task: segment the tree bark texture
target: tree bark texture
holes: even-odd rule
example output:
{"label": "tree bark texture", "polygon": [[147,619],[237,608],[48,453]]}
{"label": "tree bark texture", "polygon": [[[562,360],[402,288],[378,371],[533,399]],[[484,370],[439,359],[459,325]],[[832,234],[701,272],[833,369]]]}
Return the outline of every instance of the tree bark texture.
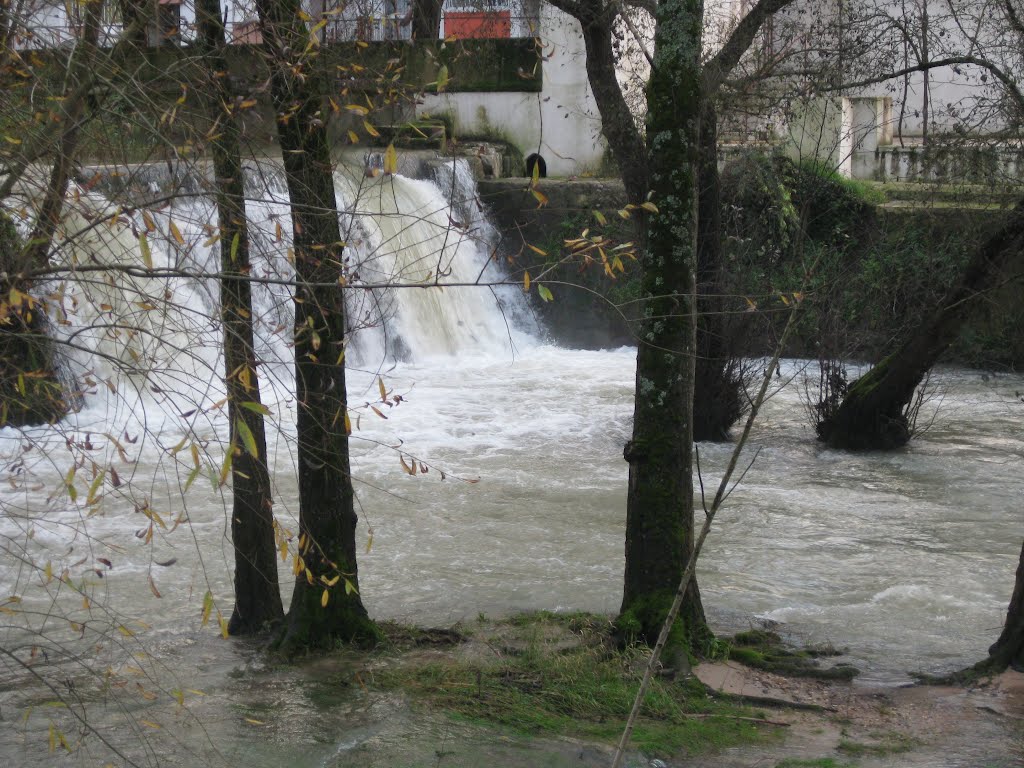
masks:
{"label": "tree bark texture", "polygon": [[326,126],[321,110],[319,76],[312,60],[316,48],[307,46],[308,33],[299,20],[299,0],[258,0],[257,7],[272,62],[271,94],[278,119],[278,131],[291,207],[296,278],[294,347],[297,408],[297,452],[300,517],[300,552],[291,606],[278,647],[285,653],[335,646],[338,642],[371,643],[378,638],[377,628],[368,618],[359,593],[356,561],[354,496],[350,473],[345,372],[345,299],[339,279],[343,277],[343,251]]}
{"label": "tree bark texture", "polygon": [[96,65],[99,33],[104,3],[100,0],[86,4],[82,33],[68,61],[64,95],[53,117],[59,129],[47,186],[44,190],[30,238],[16,258],[8,251],[0,284],[4,297],[21,295],[25,298],[19,303],[4,302],[3,316],[0,320],[0,391],[4,396],[2,423],[20,426],[58,421],[69,411],[74,393],[68,392],[59,376],[56,344],[48,337],[44,304],[28,297],[29,284],[17,276],[32,269],[45,267],[60,223],[87,105],[87,93],[79,87]]}
{"label": "tree bark texture", "polygon": [[602,132],[617,162],[628,202],[635,204],[643,202],[650,186],[647,148],[619,86],[612,40],[613,27],[617,14],[617,6],[593,2],[574,3],[580,14],[577,18],[581,25],[585,45],[588,80],[601,116]]}
{"label": "tree bark texture", "polygon": [[819,423],[817,436],[832,447],[853,450],[891,449],[907,444],[911,435],[906,410],[923,378],[957,336],[964,323],[976,309],[979,299],[998,286],[1008,265],[1024,253],[1024,200],[1016,206],[1006,224],[975,251],[960,279],[933,314],[914,331],[898,350],[884,359],[850,386],[843,400],[831,417]]}
{"label": "tree bark texture", "polygon": [[694,441],[727,441],[731,428],[744,413],[743,382],[735,352],[736,347],[731,342],[721,283],[722,269],[721,187],[718,169],[717,140],[717,113],[712,99],[705,99],[701,116],[700,140],[697,263],[698,318],[694,392]]}
{"label": "tree bark texture", "polygon": [[[647,243],[642,255],[644,312],[640,326],[633,435],[623,454],[630,465],[627,505],[625,588],[618,628],[651,644],[656,639],[693,550],[693,386],[696,339],[696,291],[699,143],[701,108],[700,64],[702,13],[701,0],[667,0],[659,4],[656,52],[647,91],[648,107],[647,137],[652,198],[660,211],[649,218]],[[680,649],[708,634],[696,585],[687,595],[670,644]]]}
{"label": "tree bark texture", "polygon": [[99,31],[104,2],[95,0],[86,5],[82,35],[69,59],[65,95],[60,104],[58,118],[62,128],[54,155],[49,181],[40,205],[35,225],[21,260],[21,271],[46,265],[53,239],[60,221],[72,169],[79,142],[83,116],[86,110],[87,94],[76,89],[77,85],[88,78],[90,72],[96,65]]}
{"label": "tree bark texture", "polygon": [[[208,115],[216,127],[210,148],[213,159],[221,262],[221,309],[226,389],[230,427],[230,448],[234,453],[231,467],[233,496],[231,518],[232,541],[235,554],[234,588],[236,601],[227,629],[232,634],[252,634],[281,621],[284,615],[278,580],[270,475],[268,470],[265,429],[252,321],[254,315],[251,297],[249,236],[244,199],[244,185],[238,118],[223,108],[233,102],[225,85],[227,69],[222,46],[226,45],[218,0],[198,0],[196,9],[199,37],[199,48],[209,79],[205,89]],[[255,454],[248,448],[239,430],[248,431]]]}
{"label": "tree bark texture", "polygon": [[419,40],[434,40],[438,39],[440,31],[442,4],[444,0],[413,0],[412,19],[412,38]]}
{"label": "tree bark texture", "polygon": [[1024,671],[1024,544],[1022,544],[1021,554],[1016,573],[1015,584],[1007,612],[1004,628],[998,640],[989,649],[988,667],[994,671],[1001,671],[1012,665],[1017,671]]}

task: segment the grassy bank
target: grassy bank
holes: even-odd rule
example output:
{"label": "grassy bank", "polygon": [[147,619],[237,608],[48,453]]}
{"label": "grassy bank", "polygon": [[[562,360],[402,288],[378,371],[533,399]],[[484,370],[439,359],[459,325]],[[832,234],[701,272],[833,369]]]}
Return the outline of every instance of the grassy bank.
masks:
{"label": "grassy bank", "polygon": [[[462,637],[442,637],[392,626],[385,629],[391,641],[381,669],[374,674],[374,684],[386,689],[409,692],[421,705],[445,710],[461,720],[505,728],[518,734],[572,737],[614,745],[620,736],[642,675],[647,653],[639,648],[618,649],[611,638],[609,619],[585,614],[554,614],[544,612],[521,615],[497,622],[483,618],[462,630]],[[651,756],[693,755],[777,738],[777,728],[754,722],[763,718],[762,713],[710,697],[702,684],[691,678],[676,680],[669,674],[655,680],[633,737],[633,747]]]}

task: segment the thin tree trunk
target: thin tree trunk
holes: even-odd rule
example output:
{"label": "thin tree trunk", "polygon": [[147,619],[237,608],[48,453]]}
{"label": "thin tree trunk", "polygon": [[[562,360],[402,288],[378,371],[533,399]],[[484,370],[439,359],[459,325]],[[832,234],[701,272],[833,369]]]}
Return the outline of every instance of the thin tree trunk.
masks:
{"label": "thin tree trunk", "polygon": [[[659,4],[656,51],[647,93],[649,113],[647,131],[652,198],[659,211],[650,217],[643,263],[642,295],[645,301],[644,317],[640,326],[633,435],[623,454],[630,465],[627,504],[625,588],[618,626],[650,644],[657,638],[681,578],[692,555],[694,542],[693,497],[693,386],[696,339],[696,291],[699,140],[702,94],[700,66],[702,11],[701,0],[667,0]],[[705,639],[708,632],[695,582],[691,582],[680,616],[683,624],[673,630],[669,645],[681,649]]]}
{"label": "thin tree trunk", "polygon": [[234,452],[231,468],[233,496],[231,519],[232,541],[235,553],[235,604],[227,630],[232,634],[252,634],[282,620],[284,615],[278,580],[271,488],[268,466],[263,410],[254,341],[251,283],[246,279],[251,272],[248,224],[244,204],[244,185],[238,116],[223,111],[222,105],[232,103],[223,75],[227,70],[223,49],[225,42],[219,0],[199,0],[196,5],[200,53],[208,75],[207,110],[211,120],[217,127],[211,148],[214,168],[221,266],[221,311],[224,339],[223,345],[231,448]]}
{"label": "thin tree trunk", "polygon": [[[601,116],[602,131],[615,158],[624,184],[627,201],[634,204],[642,204],[650,187],[647,149],[618,83],[612,39],[612,29],[615,19],[615,6],[602,7],[597,3],[579,3],[562,9],[574,8],[582,14],[579,18],[585,43],[588,79]],[[556,7],[563,7],[556,2]]]}
{"label": "thin tree trunk", "polygon": [[701,122],[700,147],[697,279],[698,306],[697,345],[694,390],[694,441],[726,441],[731,428],[743,414],[742,381],[735,356],[731,352],[733,347],[727,337],[728,327],[721,294],[722,253],[721,202],[717,146],[717,113],[712,99],[705,99]]}
{"label": "thin tree trunk", "polygon": [[296,275],[294,344],[297,410],[297,454],[300,518],[300,553],[291,605],[278,647],[286,653],[335,646],[338,642],[373,643],[380,637],[362,603],[358,588],[355,535],[357,521],[349,460],[348,423],[344,358],[346,339],[344,293],[338,282],[343,278],[343,251],[326,126],[321,117],[321,83],[315,60],[295,58],[307,49],[308,32],[299,20],[299,0],[257,0],[257,8],[272,61],[271,95],[278,118],[278,130],[291,206]]}
{"label": "thin tree trunk", "polygon": [[103,3],[97,0],[86,5],[83,33],[71,56],[68,66],[66,93],[60,107],[60,120],[63,126],[52,166],[48,185],[41,203],[35,225],[22,258],[22,271],[43,266],[47,263],[50,248],[60,220],[71,173],[78,147],[83,117],[86,109],[87,93],[77,91],[78,84],[88,79],[89,72],[95,65]]}
{"label": "thin tree trunk", "polygon": [[905,343],[850,386],[840,405],[830,417],[819,422],[818,437],[833,447],[854,450],[892,449],[908,443],[911,432],[906,410],[923,378],[958,335],[962,326],[978,305],[977,299],[997,286],[1007,265],[1024,251],[1024,201],[1020,201],[1013,210],[1007,223],[975,251],[959,281],[932,315],[911,334]]}

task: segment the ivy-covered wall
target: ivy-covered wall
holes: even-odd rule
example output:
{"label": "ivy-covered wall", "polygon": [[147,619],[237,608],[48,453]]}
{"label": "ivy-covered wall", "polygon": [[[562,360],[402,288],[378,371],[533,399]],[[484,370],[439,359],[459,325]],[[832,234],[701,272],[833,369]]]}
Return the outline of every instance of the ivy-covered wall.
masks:
{"label": "ivy-covered wall", "polygon": [[[769,352],[787,314],[777,295],[804,291],[803,314],[787,355],[816,358],[824,345],[846,359],[875,361],[939,301],[979,242],[1001,222],[1000,208],[990,197],[972,206],[972,196],[941,189],[894,190],[900,197],[916,197],[912,203],[887,205],[885,188],[848,182],[814,167],[800,167],[785,159],[754,156],[736,160],[723,170],[724,285],[733,298],[735,338],[742,339],[741,354],[757,355]],[[625,200],[620,182],[605,180],[541,180],[539,188],[548,201],[542,208],[529,188],[529,178],[481,182],[481,192],[504,233],[503,253],[515,255],[515,269],[555,266],[550,276],[566,285],[552,287],[556,301],[537,307],[554,340],[570,346],[611,347],[633,343],[632,323],[638,315],[635,263],[625,258],[625,270],[612,281],[599,265],[584,265],[563,242],[588,229],[617,243],[632,239],[632,225],[616,215]],[[1018,282],[987,299],[947,356],[948,361],[971,366],[1006,369],[1024,366],[1024,295]],[[544,257],[531,250],[526,243],[546,251]],[[607,223],[601,225],[594,211],[600,212]]]}

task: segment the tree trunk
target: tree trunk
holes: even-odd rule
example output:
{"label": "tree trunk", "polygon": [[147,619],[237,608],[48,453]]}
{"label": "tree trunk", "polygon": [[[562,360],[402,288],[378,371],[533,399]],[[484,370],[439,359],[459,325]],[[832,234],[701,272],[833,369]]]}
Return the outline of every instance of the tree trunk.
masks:
{"label": "tree trunk", "polygon": [[[633,435],[623,454],[630,465],[627,510],[625,590],[618,625],[621,631],[650,643],[656,640],[693,549],[693,384],[696,341],[695,286],[697,243],[699,132],[702,101],[700,71],[702,8],[701,0],[667,0],[659,4],[656,52],[647,91],[649,113],[647,131],[652,198],[660,211],[649,218],[646,248],[642,253],[644,313],[640,326]],[[685,599],[680,621],[668,642],[678,650],[705,639],[708,632],[695,583]]]}
{"label": "tree trunk", "polygon": [[0,211],[0,296],[0,426],[28,426],[54,422],[64,416],[68,409],[65,392],[56,369],[56,343],[47,333],[47,319],[41,303],[15,287],[15,281],[6,276],[18,274],[18,265],[23,253],[23,247],[15,225],[7,215]]}
{"label": "tree trunk", "polygon": [[49,182],[41,203],[35,225],[22,258],[21,271],[47,264],[52,241],[59,223],[80,137],[82,118],[86,108],[87,93],[76,91],[76,85],[87,79],[90,71],[95,65],[103,2],[89,2],[86,7],[82,37],[78,42],[69,60],[65,96],[61,103],[59,118],[62,128],[52,165]]}
{"label": "tree trunk", "polygon": [[345,366],[345,299],[339,282],[343,275],[343,250],[325,121],[321,119],[321,84],[315,60],[306,55],[308,32],[299,20],[299,0],[258,0],[257,8],[272,61],[271,95],[278,118],[278,131],[291,207],[296,276],[294,345],[297,411],[297,453],[300,518],[300,551],[291,606],[278,647],[288,654],[312,648],[330,648],[339,642],[372,643],[380,636],[368,617],[359,595],[356,559],[354,495],[350,474]]}
{"label": "tree trunk", "polygon": [[1014,589],[1011,597],[1003,630],[997,641],[990,648],[987,663],[991,671],[1001,671],[1012,665],[1017,671],[1024,671],[1024,546],[1023,544],[1017,569]]}
{"label": "tree trunk", "polygon": [[[79,143],[83,117],[86,110],[87,93],[79,88],[95,66],[103,3],[98,1],[86,5],[82,34],[71,55],[68,65],[65,93],[56,116],[60,128],[48,182],[43,194],[31,235],[18,257],[3,265],[0,290],[5,298],[3,317],[0,321],[0,379],[0,394],[4,394],[3,423],[20,426],[53,422],[64,416],[71,407],[70,396],[59,377],[56,344],[48,337],[44,304],[30,298],[28,292],[31,286],[18,275],[46,265],[62,214],[71,173]],[[17,301],[10,301],[8,297],[22,297]]]}
{"label": "tree trunk", "polygon": [[[248,225],[244,205],[244,185],[238,118],[221,107],[232,103],[222,73],[228,72],[223,50],[225,41],[218,0],[200,0],[196,5],[200,54],[208,75],[207,109],[211,122],[219,126],[211,145],[215,177],[222,278],[221,285],[221,309],[226,389],[230,427],[230,450],[234,451],[231,468],[233,496],[231,518],[232,541],[235,553],[234,589],[236,602],[227,629],[232,634],[252,634],[280,621],[284,615],[278,580],[270,478],[268,469],[264,419],[254,342],[251,284],[245,279],[251,273]],[[240,432],[246,432],[252,443],[248,447]]]}
{"label": "tree trunk", "polygon": [[634,204],[642,204],[650,187],[647,149],[618,83],[612,39],[612,29],[616,17],[614,5],[602,8],[598,3],[585,3],[564,7],[555,1],[555,6],[567,12],[577,11],[585,43],[588,80],[600,113],[602,132],[616,160],[624,185],[627,201]]}
{"label": "tree trunk", "polygon": [[694,441],[726,441],[729,436],[729,430],[744,413],[743,382],[736,357],[732,354],[721,287],[722,253],[721,202],[717,147],[717,112],[711,99],[706,98],[701,118],[700,143],[697,285],[698,302],[697,351],[694,388]]}
{"label": "tree trunk", "polygon": [[434,40],[438,39],[440,31],[442,4],[443,0],[413,0],[412,17],[412,38],[419,40]]}
{"label": "tree trunk", "polygon": [[976,300],[997,286],[1007,265],[1024,250],[1024,200],[1014,208],[1007,223],[975,251],[960,280],[942,302],[936,312],[914,331],[905,343],[850,386],[840,405],[829,418],[819,423],[817,431],[820,438],[832,447],[854,450],[890,449],[906,445],[912,433],[906,412],[917,387],[941,355],[956,338],[962,326],[977,306]]}

